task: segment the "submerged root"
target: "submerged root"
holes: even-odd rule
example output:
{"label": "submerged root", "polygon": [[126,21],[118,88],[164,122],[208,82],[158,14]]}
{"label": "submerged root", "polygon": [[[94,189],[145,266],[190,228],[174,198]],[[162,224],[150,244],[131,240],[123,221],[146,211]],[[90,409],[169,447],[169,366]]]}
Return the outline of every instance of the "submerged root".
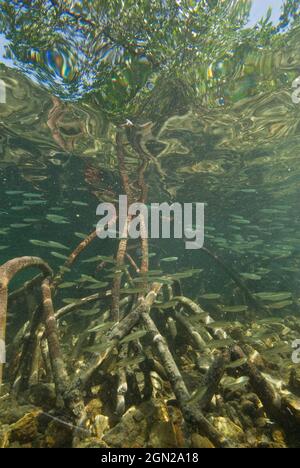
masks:
{"label": "submerged root", "polygon": [[[249,427],[248,419],[241,410],[261,411],[259,402],[255,410],[254,403],[231,401],[225,396],[221,412],[217,405],[219,399],[224,397],[223,380],[227,378],[227,368],[235,369],[234,364],[238,363],[234,372],[241,377],[249,377],[249,384],[268,417],[287,431],[299,428],[299,415],[293,414],[292,409],[297,408],[287,394],[281,394],[266,379],[256,365],[239,346],[217,352],[207,346],[213,339],[213,319],[196,303],[183,296],[173,296],[170,290],[170,297],[178,306],[170,310],[158,320],[156,302],[162,288],[161,283],[153,284],[147,296],[138,298],[128,313],[102,337],[107,345],[105,351],[93,355],[92,359],[87,359],[83,344],[77,350],[78,360],[84,362],[84,367],[73,372],[71,358],[62,351],[57,321],[65,318],[80,307],[88,307],[95,302],[111,297],[111,292],[94,294],[55,312],[52,300],[53,290],[51,280],[48,276],[42,284],[43,308],[37,308],[27,329],[28,336],[18,370],[19,382],[23,391],[26,387],[33,398],[40,387],[55,384],[55,397],[59,407],[55,416],[67,430],[72,432],[73,446],[81,446],[93,440],[94,430],[111,443],[114,434],[113,427],[126,421],[135,404],[143,405],[142,401],[159,401],[163,398],[171,402],[175,395],[176,402],[172,404],[179,411],[192,438],[191,444],[201,444],[218,447],[243,446],[242,427]],[[170,336],[176,343],[183,330],[190,342],[195,360],[195,369],[202,367],[202,359],[209,359],[210,363],[204,376],[192,384],[185,370],[189,350],[185,351],[183,357],[172,353],[173,349],[160,328],[168,325],[170,316],[178,326],[174,336]],[[123,365],[114,371],[115,405],[111,404],[110,417],[108,408],[99,407],[91,412],[92,402],[107,401],[100,396],[106,385],[113,387],[108,375],[114,363],[133,360],[129,355],[138,357],[137,363],[141,362],[139,375],[143,376],[143,389],[139,379]],[[129,354],[127,345],[121,343],[136,329],[144,329],[147,334],[145,339],[133,338],[135,345]],[[173,422],[174,438],[172,443],[177,444],[183,427],[182,422],[179,430]],[[200,327],[195,329],[189,319],[189,314],[200,317]],[[99,322],[92,318],[89,327],[91,331]],[[100,429],[99,424],[105,424],[108,437]],[[129,298],[125,298],[118,306],[129,304]],[[102,315],[103,324],[108,316],[108,312]],[[94,394],[99,385],[100,394]],[[196,372],[189,367],[191,376]],[[223,335],[219,333],[215,337],[221,339]],[[150,315],[151,309],[155,309],[155,314]],[[229,366],[229,354],[233,365]],[[201,326],[205,332],[202,337]]]}
{"label": "submerged root", "polygon": [[[296,427],[300,428],[300,422],[298,418],[293,415],[289,407],[288,399],[284,396],[282,396],[275,389],[266,379],[255,364],[250,357],[247,361],[241,368],[241,372],[249,377],[251,386],[260,399],[264,406],[266,413],[270,418],[289,430]],[[239,346],[235,346],[232,350],[232,358],[236,360],[246,358],[246,354],[244,352]]]}
{"label": "submerged root", "polygon": [[39,268],[42,272],[44,276],[52,276],[52,271],[50,268],[42,259],[34,257],[22,257],[10,261],[0,267],[0,346],[2,352],[0,358],[0,390],[1,392],[2,382],[3,366],[5,363],[5,348],[6,328],[7,316],[8,294],[8,288],[11,281],[14,277],[16,275],[21,271],[28,268]]}
{"label": "submerged root", "polygon": [[68,387],[69,380],[64,361],[61,352],[57,325],[52,300],[51,288],[49,280],[45,279],[42,285],[42,291],[44,314],[44,320],[46,333],[46,337],[48,342],[50,361],[56,389],[58,404],[63,406],[63,397]]}
{"label": "submerged root", "polygon": [[[18,334],[12,347],[13,362],[11,366],[10,384],[12,391],[7,400],[26,395],[39,408],[27,407],[19,420],[9,423],[8,433],[0,434],[0,444],[7,446],[13,441],[17,423],[18,434],[24,437],[23,425],[36,439],[39,416],[47,417],[46,402],[53,401],[50,424],[45,431],[48,435],[41,444],[47,444],[53,435],[53,424],[64,428],[64,445],[83,446],[155,446],[182,447],[186,446],[231,447],[247,445],[245,432],[251,427],[259,437],[260,431],[258,420],[269,418],[286,431],[299,429],[299,405],[291,393],[278,391],[268,380],[243,346],[243,329],[237,333],[215,323],[213,317],[197,303],[184,296],[179,281],[168,288],[168,304],[163,303],[162,282],[152,284],[149,280],[149,246],[146,236],[142,236],[140,266],[128,252],[128,239],[122,239],[119,244],[115,261],[115,270],[111,289],[85,297],[56,311],[52,301],[65,273],[98,236],[95,230],[76,247],[53,280],[52,271],[41,259],[29,257],[13,260],[0,267],[0,347],[5,340],[8,293],[8,286],[13,276],[24,268],[37,267],[43,273],[10,295],[11,303],[29,297],[29,320]],[[153,160],[136,147],[141,160],[137,184],[128,174],[122,131],[118,129],[116,137],[116,149],[120,174],[125,192],[130,203],[137,199],[146,203],[148,188],[145,182],[145,172]],[[254,296],[236,272],[208,249],[203,250],[225,271],[238,286],[254,309],[269,312]],[[67,320],[69,315],[100,301],[108,308],[98,313],[98,307],[84,318],[83,323],[70,332]],[[42,303],[36,306],[31,294],[35,287],[41,287]],[[134,288],[122,299],[121,289],[126,280],[125,294],[129,285]],[[294,374],[290,380],[291,387],[297,387],[297,379]],[[41,393],[47,396],[44,403],[35,399]],[[103,262],[96,269],[97,274],[106,267]],[[141,219],[141,230],[145,233],[145,220]],[[242,390],[236,388],[237,382],[245,384]],[[136,279],[141,288],[134,292]],[[229,349],[228,341],[237,343]],[[2,362],[1,364],[0,382],[2,384]],[[113,218],[109,227],[117,222]],[[64,326],[68,329],[64,337]]]}
{"label": "submerged root", "polygon": [[173,390],[180,408],[187,423],[191,424],[206,435],[218,447],[225,447],[230,445],[229,441],[226,440],[212,425],[205,417],[197,406],[192,403],[191,397],[180,372],[176,364],[165,340],[159,332],[155,324],[149,314],[143,313],[142,315],[142,319],[153,340],[153,344],[156,349]]}

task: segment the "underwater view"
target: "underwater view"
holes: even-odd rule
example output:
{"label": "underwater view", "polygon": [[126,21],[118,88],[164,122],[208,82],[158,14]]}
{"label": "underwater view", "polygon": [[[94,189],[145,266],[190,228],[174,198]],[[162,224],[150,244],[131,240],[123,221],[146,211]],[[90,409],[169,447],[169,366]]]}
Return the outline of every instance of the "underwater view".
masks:
{"label": "underwater view", "polygon": [[0,0],[0,448],[85,448],[108,449],[164,449],[195,450],[192,462],[197,462],[197,448],[300,448],[300,0],[42,0],[22,1]]}

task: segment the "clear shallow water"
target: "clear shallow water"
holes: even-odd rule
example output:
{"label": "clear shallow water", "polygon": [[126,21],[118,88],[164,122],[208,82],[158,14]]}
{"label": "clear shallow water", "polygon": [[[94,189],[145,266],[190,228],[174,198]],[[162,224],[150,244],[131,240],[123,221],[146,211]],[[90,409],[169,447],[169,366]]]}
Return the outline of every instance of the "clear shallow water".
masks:
{"label": "clear shallow water", "polygon": [[[37,9],[17,8],[14,2],[3,2],[0,24],[8,45],[0,69],[0,77],[6,84],[6,104],[0,104],[0,263],[25,255],[40,256],[56,270],[65,262],[54,254],[69,255],[66,250],[39,246],[33,241],[58,242],[73,250],[80,240],[78,233],[89,234],[98,220],[95,214],[98,202],[114,202],[123,191],[116,151],[116,128],[123,133],[126,165],[133,190],[137,187],[139,170],[144,161],[148,161],[145,179],[148,189],[148,202],[206,202],[206,245],[236,271],[253,293],[283,293],[264,302],[271,317],[299,316],[299,284],[300,241],[299,226],[299,125],[300,105],[292,102],[293,82],[300,74],[299,37],[300,33],[296,2],[290,2],[278,24],[265,23],[251,29],[247,28],[250,2],[224,2],[222,7],[213,1],[203,12],[196,2],[181,10],[175,1],[148,9],[141,1],[129,14],[120,15],[117,4],[107,12],[96,3],[77,2],[69,11],[61,10],[58,20],[49,2],[36,3]],[[200,303],[216,320],[241,321],[247,326],[255,316],[261,319],[226,273],[202,251],[186,252],[182,240],[150,241],[150,252],[157,255],[151,259],[150,269],[173,273],[202,269],[203,273],[182,281],[184,293]],[[96,240],[82,259],[98,255],[114,255],[117,242]],[[60,291],[55,300],[55,307],[62,307],[64,299],[82,297],[81,287],[75,286]],[[88,264],[77,263],[66,281],[77,281],[81,274],[92,274]],[[24,321],[24,317],[13,318],[8,333],[9,338]],[[132,243],[131,254],[137,262],[141,253],[138,243]],[[16,279],[15,287],[32,276],[27,271]],[[284,356],[285,368],[292,366],[291,353]],[[250,306],[247,311],[235,312],[234,306]],[[101,18],[103,29],[95,30],[96,18]],[[177,262],[167,263],[162,259],[177,256]],[[289,346],[296,337],[294,332],[286,341]],[[42,9],[50,9],[46,19]],[[124,126],[128,119],[134,126]]]}

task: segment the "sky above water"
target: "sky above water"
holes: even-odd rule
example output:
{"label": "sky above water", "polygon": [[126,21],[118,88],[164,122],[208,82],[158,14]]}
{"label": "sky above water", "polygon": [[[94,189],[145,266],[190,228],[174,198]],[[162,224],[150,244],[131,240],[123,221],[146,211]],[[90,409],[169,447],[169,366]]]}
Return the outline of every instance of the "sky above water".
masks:
{"label": "sky above water", "polygon": [[265,15],[269,8],[270,6],[272,9],[272,16],[271,18],[274,23],[277,23],[280,16],[281,11],[281,7],[283,3],[283,0],[253,0],[253,2],[251,14],[250,24],[253,25],[259,21]]}

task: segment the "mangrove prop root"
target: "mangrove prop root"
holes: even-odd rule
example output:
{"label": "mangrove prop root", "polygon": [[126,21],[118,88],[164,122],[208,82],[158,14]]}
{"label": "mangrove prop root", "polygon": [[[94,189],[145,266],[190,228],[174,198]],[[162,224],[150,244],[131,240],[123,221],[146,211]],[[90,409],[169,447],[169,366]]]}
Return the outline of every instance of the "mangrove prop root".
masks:
{"label": "mangrove prop root", "polygon": [[143,322],[151,336],[153,342],[169,380],[177,400],[178,404],[187,423],[191,424],[204,434],[219,448],[229,446],[229,442],[219,433],[205,417],[199,408],[194,405],[191,401],[191,397],[179,370],[176,364],[165,340],[158,330],[149,313],[143,313],[142,318]]}
{"label": "mangrove prop root", "polygon": [[[15,375],[13,387],[16,392],[23,389],[23,385],[26,385],[26,380],[28,383],[28,374],[24,379],[24,368],[26,368],[26,361],[31,358],[31,354],[34,348],[34,339],[37,328],[41,320],[42,315],[41,312],[41,308],[38,308],[36,316],[30,325],[31,329],[25,344],[22,351],[20,361],[23,372],[18,371]],[[83,252],[97,237],[97,231],[95,230],[81,242],[78,245],[71,254],[58,274],[54,278],[52,286],[54,290],[63,279],[65,270],[73,265],[73,264]],[[45,275],[39,275],[28,282],[21,288],[13,292],[8,298],[12,301],[17,300],[28,291],[31,292],[33,288],[41,283]],[[69,313],[68,309],[60,311],[62,315],[65,313]],[[115,223],[116,219],[112,219],[109,225]],[[48,268],[50,272],[50,268],[46,264],[46,269]],[[45,263],[39,259],[42,264]],[[71,305],[71,311],[74,309]]]}
{"label": "mangrove prop root", "polygon": [[140,273],[140,269],[134,260],[131,256],[130,254],[126,253],[126,257],[133,268],[138,275]]}
{"label": "mangrove prop root", "polygon": [[32,316],[34,312],[33,312],[36,308],[38,305],[35,296],[31,290],[26,296],[26,307],[28,312],[28,316],[31,321]]}
{"label": "mangrove prop root", "polygon": [[119,170],[123,185],[124,190],[126,195],[128,196],[128,201],[130,205],[133,201],[132,190],[131,191],[130,181],[126,167],[124,150],[123,145],[122,138],[122,134],[119,130],[116,133],[116,146],[119,168]]}
{"label": "mangrove prop root", "polygon": [[178,368],[170,352],[167,344],[165,340],[158,330],[155,324],[149,314],[143,312],[142,319],[145,326],[152,338],[153,343],[158,352],[160,359],[172,386],[173,390],[178,401],[188,401],[190,398],[189,393]]}
{"label": "mangrove prop root", "polygon": [[[214,323],[214,321],[211,316],[207,313],[197,304],[190,299],[183,296],[175,296],[174,299],[192,311],[194,315],[199,315],[199,317],[204,325],[206,325],[209,329],[209,325]],[[216,329],[212,329],[212,332],[214,336],[218,339],[227,339],[227,333],[223,330],[220,328]]]}
{"label": "mangrove prop root", "polygon": [[193,342],[193,343],[199,351],[204,351],[206,347],[206,343],[198,331],[196,331],[192,325],[186,317],[181,313],[177,311],[175,311],[175,316],[176,320],[186,331],[190,336]]}
{"label": "mangrove prop root", "polygon": [[121,240],[119,244],[118,251],[116,259],[116,269],[117,269],[113,283],[112,292],[111,320],[117,322],[119,321],[120,317],[120,310],[119,306],[120,298],[120,292],[122,280],[122,269],[124,265],[128,242],[127,238]]}
{"label": "mangrove prop root", "polygon": [[53,286],[56,287],[61,281],[64,275],[64,269],[67,269],[71,267],[75,262],[80,255],[97,237],[97,231],[95,230],[82,241],[69,256],[60,272],[55,277],[53,282]]}
{"label": "mangrove prop root", "polygon": [[[190,322],[187,317],[183,314],[182,307],[179,306],[172,309],[176,329],[177,331],[176,322],[179,323],[190,337],[196,349],[200,351],[204,351],[206,347],[206,343],[198,331],[197,332]],[[180,292],[180,298],[182,295],[181,287],[179,281],[177,285],[168,285],[164,288],[167,294],[167,301],[174,301],[174,290],[175,288],[177,293]],[[170,327],[170,331],[173,329]],[[174,336],[173,339],[174,341]]]}
{"label": "mangrove prop root", "polygon": [[[41,320],[42,314],[41,312],[42,306],[36,310],[36,315],[32,319],[30,326],[30,332],[27,337],[24,338],[25,342],[21,355],[19,369],[15,374],[13,387],[15,392],[17,392],[25,388],[29,378],[25,369],[28,368],[28,361],[31,357],[34,347],[34,339],[37,328]],[[54,290],[63,279],[66,269],[72,266],[72,265],[84,251],[97,237],[97,231],[95,230],[80,243],[70,255],[60,272],[54,278],[52,286]],[[17,300],[21,295],[26,293],[27,288],[30,292],[33,287],[41,282],[44,276],[45,275],[39,275],[29,282],[28,282],[21,288],[10,295],[11,300]],[[109,226],[116,222],[116,217],[110,221]],[[68,313],[68,310],[61,310],[62,314]]]}
{"label": "mangrove prop root", "polygon": [[[131,287],[135,287],[135,284],[131,275],[128,267],[126,266],[124,266],[124,274],[127,280]],[[120,307],[119,308],[120,310]]]}
{"label": "mangrove prop root", "polygon": [[[9,261],[0,267],[0,346],[4,352],[1,354],[5,354],[5,348],[6,328],[7,316],[8,294],[8,290],[9,284],[16,274],[25,269],[35,267],[40,269],[44,276],[52,276],[52,271],[48,265],[41,259],[36,257],[21,257]],[[0,391],[1,393],[2,382],[3,366],[5,363],[5,356],[0,356]]]}
{"label": "mangrove prop root", "polygon": [[180,302],[183,305],[187,307],[196,315],[202,315],[204,318],[205,321],[206,319],[207,314],[208,315],[201,307],[190,299],[184,296],[176,296],[173,298],[175,302],[176,301]]}
{"label": "mangrove prop root", "polygon": [[[116,322],[120,320],[120,310],[119,308],[120,292],[122,280],[122,272],[117,271],[123,269],[125,262],[125,258],[127,251],[128,242],[128,238],[126,237],[120,240],[120,241],[116,258],[116,266],[117,270],[113,283],[112,292],[111,320]],[[116,148],[119,167],[119,172],[122,180],[124,191],[128,198],[128,202],[130,205],[133,201],[133,196],[130,184],[130,181],[126,166],[125,157],[122,139],[122,134],[119,129],[116,133]],[[128,216],[126,227],[126,232],[121,234],[127,235],[127,229],[132,217]]]}
{"label": "mangrove prop root", "polygon": [[[146,223],[144,218],[142,214],[141,215],[141,235],[142,233],[141,242],[142,257],[141,266],[141,274],[145,276],[148,272],[149,268],[149,244],[146,231]],[[145,288],[147,284],[147,281],[145,278]]]}
{"label": "mangrove prop root", "polygon": [[[141,219],[141,248],[142,252],[141,273],[146,274],[149,269],[149,248],[148,233],[146,227],[146,221],[142,213],[140,213]],[[145,204],[147,202],[148,194],[148,187],[145,181],[145,173],[148,167],[148,162],[146,158],[143,162],[139,171],[139,179],[138,183],[140,190],[141,194],[140,198],[140,202]]]}
{"label": "mangrove prop root", "polygon": [[98,301],[107,297],[111,297],[111,291],[105,291],[107,292],[94,294],[93,295],[80,299],[79,300],[60,309],[55,313],[55,316],[56,320],[60,320],[66,316],[67,315],[77,310],[82,308],[84,306]]}
{"label": "mangrove prop root", "polygon": [[[133,202],[133,193],[129,177],[126,166],[124,149],[122,139],[122,134],[119,129],[116,134],[116,146],[120,175],[122,180],[124,191],[127,196],[129,205]],[[112,295],[111,321],[120,321],[120,311],[119,307],[121,283],[122,283],[122,273],[117,271],[113,282]],[[146,275],[149,269],[149,247],[146,232],[146,224],[144,219],[141,220],[141,241],[142,257],[141,268],[140,270],[142,275]],[[123,268],[127,254],[128,240],[129,239],[125,238],[120,241],[116,261],[116,266],[117,270]],[[140,199],[145,202],[147,197],[147,190],[144,178],[145,172],[148,164],[144,161],[139,172],[139,177]],[[126,229],[132,220],[132,216],[128,216]],[[145,278],[144,286],[147,287],[147,282]],[[138,269],[134,264],[136,272]],[[127,228],[125,234],[127,236]]]}
{"label": "mangrove prop root", "polygon": [[214,396],[217,394],[220,383],[225,373],[226,367],[230,359],[230,355],[228,351],[224,351],[224,353],[216,357],[213,362],[206,375],[204,380],[203,385],[206,389],[206,391],[201,397],[198,404],[203,410],[207,408],[210,404]]}
{"label": "mangrove prop root", "polygon": [[23,345],[20,358],[19,363],[12,381],[13,382],[12,389],[15,395],[26,389],[27,389],[29,381],[30,375],[31,362],[35,347],[36,343],[36,334],[39,327],[41,323],[43,315],[43,308],[41,304],[35,310],[33,314],[31,322],[28,322],[28,328],[26,327],[24,331]]}
{"label": "mangrove prop root", "polygon": [[86,370],[81,373],[72,382],[68,393],[76,389],[84,390],[90,381],[97,372],[102,364],[121,340],[127,336],[130,332],[139,322],[143,312],[149,312],[161,289],[162,285],[157,283],[152,285],[151,290],[145,298],[140,299],[138,305],[124,318],[114,326],[108,335],[107,338],[109,342],[107,350],[99,355],[92,358],[88,365]]}
{"label": "mangrove prop root", "polygon": [[[117,271],[113,282],[112,295],[111,320],[116,322],[120,320],[120,311],[119,306],[120,296],[120,292],[122,280],[122,272],[117,270],[122,270],[125,263],[125,259],[127,251],[128,242],[128,238],[126,237],[120,240],[117,254],[116,259],[116,267]],[[132,203],[133,199],[129,178],[126,167],[125,158],[122,140],[122,136],[119,130],[116,135],[116,142],[117,154],[119,166],[119,170],[123,185],[124,191],[128,198],[128,204]],[[123,235],[127,236],[127,229],[132,217],[128,216],[126,227],[126,231]]]}
{"label": "mangrove prop root", "polygon": [[8,368],[9,382],[13,382],[17,373],[17,369],[19,368],[20,356],[21,355],[20,350],[22,348],[25,338],[30,326],[30,322],[28,320],[21,328],[17,333],[14,338],[12,343],[10,346],[10,359],[8,364]]}
{"label": "mangrove prop root", "polygon": [[42,336],[40,343],[41,352],[45,374],[46,380],[49,384],[53,379],[53,377],[51,365],[49,354],[49,348],[47,340],[43,337]]}
{"label": "mangrove prop root", "polygon": [[[265,378],[254,363],[252,362],[250,357],[247,362],[241,368],[241,373],[249,377],[251,386],[260,399],[268,416],[278,423],[290,429],[295,423],[293,416],[287,409],[284,404],[284,401],[279,394],[274,388]],[[231,351],[231,356],[233,360],[237,360],[246,358],[246,354],[244,352],[239,346],[234,346]]]}
{"label": "mangrove prop root", "polygon": [[[30,332],[27,337],[24,338],[25,342],[21,355],[19,368],[15,375],[13,387],[15,392],[17,392],[24,389],[28,383],[29,376],[28,375],[28,362],[31,358],[34,347],[35,334],[41,320],[42,314],[41,312],[42,306],[37,309],[36,314],[30,325]],[[62,280],[64,275],[64,269],[69,268],[77,260],[80,255],[93,241],[97,236],[97,231],[93,231],[86,239],[81,242],[71,254],[62,269],[54,278],[52,286],[54,290]],[[25,293],[27,289],[31,291],[33,287],[41,282],[43,278],[43,275],[39,275],[30,282],[26,283],[23,287],[11,294],[11,300],[15,300]],[[85,298],[77,303],[63,309],[59,313],[57,319],[72,311],[80,306],[90,302],[88,297],[85,303]],[[91,298],[91,302],[97,300],[95,295]],[[114,223],[115,219],[110,221],[110,225]]]}
{"label": "mangrove prop root", "polygon": [[146,373],[150,374],[151,371],[156,372],[161,379],[167,382],[168,378],[168,377],[161,363],[153,356],[151,351],[150,350],[150,349],[143,350],[141,346],[141,351],[145,356],[145,360],[140,363],[139,366],[145,376]]}
{"label": "mangrove prop root", "polygon": [[[117,416],[121,417],[125,412],[126,408],[126,402],[125,397],[128,390],[128,388],[127,377],[125,369],[119,369],[118,374],[117,396],[116,403],[116,408],[115,412]],[[126,359],[126,354],[127,348],[126,345],[123,350],[121,350],[120,356],[122,359],[122,357]]]}
{"label": "mangrove prop root", "polygon": [[[85,250],[102,232],[98,230],[95,230],[90,234],[81,242],[78,245],[70,255],[63,266],[60,271],[55,277],[53,281],[53,288],[56,288],[62,280],[64,276],[65,271],[71,267],[77,260],[78,258]],[[106,227],[111,228],[115,224],[117,219],[116,217],[112,217]]]}
{"label": "mangrove prop root", "polygon": [[36,385],[39,382],[39,378],[40,366],[42,358],[41,349],[41,341],[44,331],[44,327],[41,325],[37,331],[36,333],[35,340],[34,352],[33,353],[30,372],[29,383],[29,387]]}
{"label": "mangrove prop root", "polygon": [[[82,340],[81,337],[79,338],[74,349],[74,356],[81,352],[81,349],[85,342],[87,342],[89,347],[94,345],[97,336],[97,332],[93,332],[87,331],[86,332],[82,334]],[[132,300],[131,296],[127,296],[120,301],[120,309],[127,308],[125,307],[129,305]],[[102,320],[104,324],[110,317],[110,310],[107,310],[102,313]],[[90,329],[91,329],[98,326],[99,324],[98,318],[97,318],[90,323]]]}
{"label": "mangrove prop root", "polygon": [[166,322],[166,326],[172,341],[173,346],[178,335],[177,325],[175,320],[172,317],[168,317]]}
{"label": "mangrove prop root", "polygon": [[145,182],[145,173],[148,167],[150,161],[144,160],[140,168],[139,173],[138,183],[140,190],[141,194],[140,201],[141,203],[145,203],[147,202],[148,194],[148,187],[146,183]]}
{"label": "mangrove prop root", "polygon": [[25,296],[26,298],[28,294],[29,294],[38,286],[40,287],[44,277],[43,275],[39,274],[31,280],[25,282],[23,286],[9,294],[9,303],[12,304]]}
{"label": "mangrove prop root", "polygon": [[63,396],[68,387],[69,381],[62,355],[60,347],[57,324],[56,322],[52,300],[50,281],[46,278],[42,284],[42,291],[44,314],[44,318],[46,333],[49,349],[52,370],[58,399],[59,403],[63,401]]}

